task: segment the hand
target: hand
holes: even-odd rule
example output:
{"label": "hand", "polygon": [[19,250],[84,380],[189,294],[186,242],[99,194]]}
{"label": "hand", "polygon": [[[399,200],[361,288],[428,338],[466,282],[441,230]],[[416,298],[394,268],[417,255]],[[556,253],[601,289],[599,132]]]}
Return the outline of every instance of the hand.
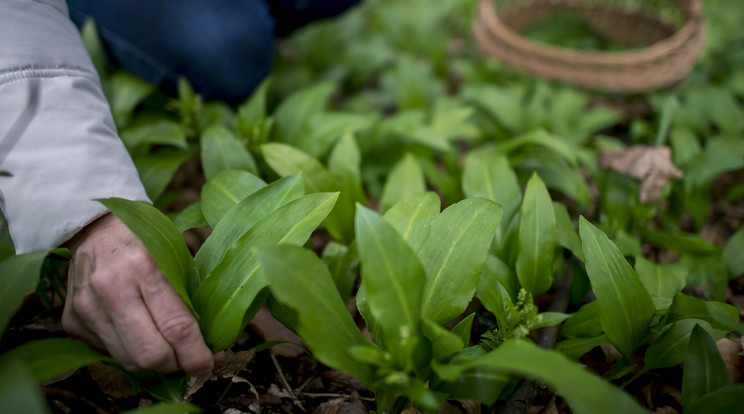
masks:
{"label": "hand", "polygon": [[108,214],[90,224],[69,242],[72,256],[69,272],[68,291],[62,318],[63,327],[71,336],[79,338],[100,349],[105,349],[127,369],[132,371],[151,370],[170,372],[181,370],[200,376],[210,374],[215,360],[205,343],[193,314],[160,271],[140,240],[114,215]]}

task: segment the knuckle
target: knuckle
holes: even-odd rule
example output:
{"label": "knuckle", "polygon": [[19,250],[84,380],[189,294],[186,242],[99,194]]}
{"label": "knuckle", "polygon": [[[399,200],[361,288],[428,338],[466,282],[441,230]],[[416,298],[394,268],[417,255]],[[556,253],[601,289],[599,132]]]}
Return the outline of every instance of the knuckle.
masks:
{"label": "knuckle", "polygon": [[115,283],[116,279],[113,274],[107,271],[100,271],[93,273],[90,277],[90,288],[98,295],[104,298],[110,298],[116,295],[118,289]]}
{"label": "knuckle", "polygon": [[[80,291],[72,299],[70,306],[73,313],[79,317],[92,314],[94,312],[98,311],[96,303],[92,295],[84,291]],[[72,322],[72,315],[67,314],[68,323]],[[65,319],[63,318],[63,324]]]}
{"label": "knuckle", "polygon": [[169,366],[169,362],[171,355],[170,350],[163,346],[146,346],[138,352],[137,352],[132,356],[133,362],[137,369],[135,370],[159,370],[161,371]]}
{"label": "knuckle", "polygon": [[187,315],[174,317],[164,322],[160,329],[163,335],[170,344],[182,344],[194,339],[195,335],[199,332],[195,321]]}

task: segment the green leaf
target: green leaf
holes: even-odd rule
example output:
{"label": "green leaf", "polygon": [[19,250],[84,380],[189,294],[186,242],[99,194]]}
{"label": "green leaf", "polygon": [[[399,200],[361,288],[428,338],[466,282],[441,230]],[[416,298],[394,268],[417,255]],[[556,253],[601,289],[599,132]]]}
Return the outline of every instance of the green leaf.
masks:
{"label": "green leaf", "polygon": [[123,222],[143,243],[163,274],[188,306],[198,315],[195,311],[190,298],[199,284],[199,279],[193,259],[181,234],[170,220],[156,208],[144,203],[130,201],[118,198],[98,200]]}
{"label": "green leaf", "polygon": [[155,90],[155,87],[150,83],[125,71],[117,71],[113,76],[109,78],[107,83],[109,95],[108,99],[116,124],[120,127],[128,123],[134,109],[141,102]]}
{"label": "green leaf", "polygon": [[652,295],[671,299],[685,287],[686,283],[688,270],[685,266],[678,264],[657,265],[640,256],[635,257],[635,266],[638,276],[648,292]]}
{"label": "green leaf", "polygon": [[318,113],[309,116],[307,127],[308,133],[297,137],[296,141],[293,145],[312,156],[317,157],[324,156],[339,138],[348,133],[354,133],[367,128],[371,125],[373,120],[370,116],[347,113]]}
{"label": "green leaf", "polygon": [[732,277],[744,274],[744,254],[741,253],[744,252],[744,227],[742,227],[729,239],[723,251],[723,260]]}
{"label": "green leaf", "polygon": [[214,177],[220,172],[226,170],[245,170],[257,175],[257,168],[253,157],[242,142],[238,140],[234,133],[226,127],[221,125],[213,125],[205,130],[200,138],[201,158],[201,163],[206,179],[208,180]]}
{"label": "green leaf", "polygon": [[246,171],[236,170],[226,170],[220,172],[203,186],[201,191],[202,211],[206,219],[210,226],[216,227],[225,214],[236,205],[250,195],[267,185],[264,181],[252,174]]}
{"label": "green leaf", "polygon": [[729,377],[726,367],[715,342],[704,329],[697,325],[692,330],[685,360],[683,379],[683,407],[690,407],[701,398],[709,393],[720,389],[729,384]]}
{"label": "green leaf", "polygon": [[744,412],[744,400],[742,396],[744,393],[744,384],[737,384],[735,385],[729,385],[707,394],[698,400],[690,407],[685,406],[685,413],[692,414],[722,414]]}
{"label": "green leaf", "polygon": [[668,313],[668,323],[689,318],[701,319],[710,323],[716,328],[737,332],[741,335],[744,334],[744,324],[739,322],[739,310],[735,307],[725,303],[693,298],[679,292],[674,298]]}
{"label": "green leaf", "polygon": [[150,406],[124,412],[124,414],[180,414],[201,413],[202,409],[192,404],[181,402],[183,403],[161,403]]}
{"label": "green leaf", "polygon": [[520,288],[518,280],[516,276],[511,270],[507,264],[502,261],[499,257],[489,253],[485,262],[481,273],[477,293],[482,290],[481,284],[499,283],[506,291],[509,298],[516,299]]}
{"label": "green leaf", "polygon": [[33,292],[39,281],[40,273],[44,259],[47,255],[46,251],[42,252],[30,253],[12,256],[0,262],[0,339],[13,315],[21,305],[27,295]]}
{"label": "green leaf", "polygon": [[414,194],[426,191],[426,189],[423,172],[421,167],[414,156],[409,153],[404,156],[392,169],[383,188],[380,203],[380,211],[384,213],[396,203]]}
{"label": "green leaf", "polygon": [[398,369],[412,369],[414,355],[421,345],[420,324],[421,295],[425,280],[424,270],[415,253],[392,226],[371,210],[358,205],[356,216],[356,234],[361,266],[362,278],[366,291],[367,306],[383,334],[382,338],[386,349],[392,354]]}
{"label": "green leaf", "polygon": [[557,236],[557,244],[567,249],[577,258],[582,261],[584,261],[584,256],[581,246],[581,242],[572,220],[565,205],[556,201],[552,202],[556,224]]}
{"label": "green leaf", "polygon": [[497,322],[498,329],[504,332],[509,332],[512,328],[514,324],[519,323],[520,318],[518,312],[505,288],[498,281],[484,279],[479,282],[477,289],[477,295],[484,307],[493,314]]}
{"label": "green leaf", "polygon": [[436,193],[430,192],[421,192],[410,196],[396,203],[385,213],[384,217],[416,253],[423,245],[429,234],[429,228],[432,221],[439,213],[441,209],[441,202]]}
{"label": "green leaf", "polygon": [[592,337],[583,337],[567,339],[559,342],[556,345],[556,349],[567,357],[572,360],[577,361],[586,353],[599,346],[606,345],[612,345],[604,334]]}
{"label": "green leaf", "polygon": [[146,122],[136,122],[130,125],[120,133],[121,139],[130,151],[143,144],[150,145],[167,145],[186,150],[189,146],[187,141],[185,128],[181,124],[171,120],[166,119],[162,119],[154,121],[147,119]]}
{"label": "green leaf", "polygon": [[[685,356],[688,352],[688,346],[692,330],[696,326],[700,326],[712,332],[714,331],[709,323],[699,319],[683,319],[673,323],[662,333],[660,337],[647,348],[645,355],[645,362],[643,370],[647,371],[652,369],[673,367],[679,364],[685,360]],[[719,331],[716,335],[720,339],[726,332]]]}
{"label": "green leaf", "polygon": [[554,136],[543,130],[539,129],[524,134],[504,142],[497,147],[500,152],[507,154],[512,153],[526,146],[536,145],[548,149],[555,157],[559,156],[568,162],[573,167],[577,167],[576,149],[570,145],[564,140],[559,137]]}
{"label": "green leaf", "polygon": [[134,156],[133,160],[139,174],[140,179],[145,187],[148,197],[152,200],[157,200],[163,193],[180,166],[184,162],[192,156],[192,152],[173,148],[164,148],[147,154]]}
{"label": "green leaf", "polygon": [[530,330],[540,329],[546,327],[554,326],[559,324],[563,322],[572,315],[558,312],[542,312],[537,315],[538,318],[535,324],[530,326]]}
{"label": "green leaf", "polygon": [[282,102],[274,113],[274,118],[276,121],[276,130],[278,141],[297,146],[296,145],[302,137],[305,132],[311,116],[323,111],[325,104],[337,88],[335,84],[326,82],[317,84],[308,88],[299,91],[293,94]]}
{"label": "green leaf", "polygon": [[655,308],[650,296],[632,268],[616,247],[603,232],[581,216],[579,226],[587,273],[598,303],[600,320],[604,331],[608,338],[626,358],[630,358],[645,335],[655,312]]}
{"label": "green leaf", "polygon": [[223,258],[228,249],[259,221],[278,208],[301,197],[304,191],[302,179],[299,175],[293,175],[278,180],[254,192],[229,209],[224,216],[224,220],[219,221],[210,235],[202,245],[194,258],[198,270],[202,278],[207,277]]}
{"label": "green leaf", "polygon": [[[448,394],[450,399],[468,399],[482,402],[487,405],[492,406],[496,401],[510,380],[510,375],[490,369],[475,367],[462,373],[456,380],[444,382],[440,381],[433,389]],[[460,362],[465,359],[471,360],[486,354],[478,345],[470,348],[465,348],[452,359]],[[438,366],[435,364],[435,371]]]}
{"label": "green leaf", "polygon": [[370,365],[358,362],[350,353],[350,348],[362,345],[371,345],[360,332],[348,311],[346,305],[341,299],[325,266],[312,252],[296,247],[286,245],[262,249],[259,253],[262,269],[274,296],[280,302],[296,311],[298,319],[297,326],[291,326],[311,349],[318,360],[334,368],[351,374],[366,384],[371,384],[374,380]]}
{"label": "green leaf", "polygon": [[521,211],[521,218],[519,232],[519,253],[516,264],[516,270],[521,286],[534,295],[542,294],[549,290],[553,282],[552,266],[557,238],[556,221],[550,196],[546,187],[538,175],[534,173],[527,185]]}
{"label": "green leaf", "polygon": [[201,201],[196,201],[177,214],[173,220],[173,222],[177,229],[181,232],[198,227],[208,227],[209,224],[203,214]]}
{"label": "green leaf", "polygon": [[606,381],[583,369],[555,351],[544,350],[529,342],[522,340],[510,340],[505,342],[495,350],[479,358],[465,363],[435,368],[438,374],[447,381],[454,381],[462,374],[475,367],[492,369],[501,372],[533,377],[544,381],[558,392],[567,402],[573,412],[590,414],[599,413],[642,413],[646,412],[628,394]]}
{"label": "green leaf", "polygon": [[471,314],[461,320],[458,324],[453,327],[451,332],[459,337],[465,346],[469,346],[471,335],[472,325],[475,318],[475,313],[471,313]]}
{"label": "green leaf", "polygon": [[251,137],[254,133],[254,129],[260,126],[266,119],[266,99],[267,91],[271,83],[271,78],[266,78],[254,91],[248,100],[239,107],[237,112],[238,120],[237,129],[241,137]]}
{"label": "green leaf", "polygon": [[584,305],[567,320],[563,327],[561,334],[567,338],[590,337],[595,337],[603,333],[598,310],[600,304],[596,301],[592,301]]}
{"label": "green leaf", "polygon": [[27,368],[19,361],[13,360],[9,360],[4,364],[0,364],[0,412],[5,413],[36,413],[41,414],[50,413],[45,397],[37,383]]}
{"label": "green leaf", "polygon": [[468,155],[464,165],[462,181],[463,191],[467,198],[485,198],[501,204],[503,208],[503,214],[502,227],[507,225],[519,207],[522,197],[520,186],[516,175],[511,167],[507,158],[497,150],[491,148],[472,151]]}
{"label": "green leaf", "polygon": [[98,362],[104,362],[114,365],[119,366],[118,362],[95,351],[82,342],[59,338],[50,338],[41,340],[28,342],[3,354],[0,360],[0,367],[9,361],[19,361],[23,363],[36,382],[44,382],[61,375]]}
{"label": "green leaf", "polygon": [[681,233],[672,233],[664,231],[647,228],[640,228],[642,237],[650,243],[656,246],[681,253],[687,253],[695,255],[710,255],[715,254],[721,250],[697,235]]}
{"label": "green leaf", "polygon": [[466,344],[462,340],[458,335],[435,323],[424,319],[422,322],[422,328],[424,335],[428,338],[432,345],[432,349],[433,361],[442,361],[464,348]]}
{"label": "green leaf", "polygon": [[333,207],[339,194],[318,193],[305,196],[286,204],[269,214],[257,223],[227,251],[223,260],[207,277],[193,296],[195,305],[201,312],[201,327],[207,344],[214,350],[227,349],[247,323],[245,318],[251,316],[249,311],[261,291],[267,286],[266,282],[261,276],[256,252],[263,247],[280,244],[303,245]]}
{"label": "green leaf", "polygon": [[480,274],[487,256],[489,246],[498,228],[501,217],[501,209],[499,205],[491,201],[483,199],[466,199],[447,208],[432,221],[428,237],[418,254],[426,274],[426,281],[423,292],[421,316],[439,324],[445,324],[463,312],[474,295]]}

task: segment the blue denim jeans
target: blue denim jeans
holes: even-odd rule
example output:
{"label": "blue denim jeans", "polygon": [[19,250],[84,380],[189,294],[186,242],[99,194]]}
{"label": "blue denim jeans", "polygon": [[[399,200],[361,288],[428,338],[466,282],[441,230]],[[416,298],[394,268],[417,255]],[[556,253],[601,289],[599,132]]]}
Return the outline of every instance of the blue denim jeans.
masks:
{"label": "blue denim jeans", "polygon": [[79,26],[89,17],[93,18],[110,55],[119,65],[158,86],[173,87],[179,76],[185,76],[199,93],[208,98],[216,98],[238,103],[248,97],[253,90],[271,71],[277,37],[286,35],[309,22],[337,15],[361,0],[95,0],[67,0],[71,19]]}

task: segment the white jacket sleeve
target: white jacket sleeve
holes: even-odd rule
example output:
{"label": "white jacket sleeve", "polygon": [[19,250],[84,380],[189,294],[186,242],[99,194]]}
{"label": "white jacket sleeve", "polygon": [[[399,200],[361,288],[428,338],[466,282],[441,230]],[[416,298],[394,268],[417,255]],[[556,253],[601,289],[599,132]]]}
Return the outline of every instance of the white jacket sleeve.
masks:
{"label": "white jacket sleeve", "polygon": [[77,30],[68,17],[64,0],[0,0],[0,171],[11,173],[10,177],[0,176],[0,204],[18,253],[46,250],[62,243],[107,210],[93,199],[117,197],[140,201],[149,201],[130,157],[118,136],[108,104],[103,94],[98,77]]}

